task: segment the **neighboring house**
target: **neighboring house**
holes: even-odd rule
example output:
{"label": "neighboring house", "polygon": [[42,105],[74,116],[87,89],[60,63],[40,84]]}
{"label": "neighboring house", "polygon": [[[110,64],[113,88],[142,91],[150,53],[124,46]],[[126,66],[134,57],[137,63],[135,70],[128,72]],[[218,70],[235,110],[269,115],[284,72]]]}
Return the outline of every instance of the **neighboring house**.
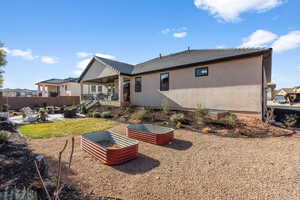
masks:
{"label": "neighboring house", "polygon": [[64,79],[51,79],[43,81],[36,83],[37,86],[38,84],[38,92],[39,96],[46,97],[68,96],[80,96],[81,92],[80,88],[80,84],[78,82],[78,78],[68,78]]}
{"label": "neighboring house", "polygon": [[159,107],[163,100],[168,102],[173,109],[196,109],[200,104],[203,108],[241,112],[254,113],[264,116],[266,108],[267,91],[268,85],[271,81],[272,55],[272,49],[268,48],[252,48],[250,49],[220,49],[198,50],[189,50],[156,58],[139,64],[134,65],[94,56],[82,74],[79,79],[81,86],[88,85],[92,86],[101,85],[106,91],[99,92],[100,102],[104,104],[108,101],[111,105],[120,106],[127,105]]}
{"label": "neighboring house", "polygon": [[12,89],[7,88],[3,89],[0,89],[0,96],[3,97],[28,97],[37,96],[37,92],[36,90],[22,89]]}
{"label": "neighboring house", "polygon": [[292,88],[283,88],[279,90],[276,95],[282,96],[286,96],[294,91],[293,90]]}
{"label": "neighboring house", "polygon": [[300,102],[300,86],[297,86],[293,88],[283,88],[278,91],[277,95],[282,96],[284,96],[286,98],[288,96],[290,96],[292,101],[296,102]]}

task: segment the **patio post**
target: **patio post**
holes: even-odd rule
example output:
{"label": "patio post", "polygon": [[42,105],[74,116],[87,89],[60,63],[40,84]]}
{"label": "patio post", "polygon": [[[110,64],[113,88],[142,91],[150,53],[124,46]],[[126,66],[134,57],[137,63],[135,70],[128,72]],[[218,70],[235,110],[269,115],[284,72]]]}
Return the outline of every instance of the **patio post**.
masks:
{"label": "patio post", "polygon": [[119,95],[118,93],[119,97],[119,102],[120,106],[122,106],[124,101],[123,94],[123,78],[120,74],[119,77],[119,86],[118,90],[120,91],[118,91]]}
{"label": "patio post", "polygon": [[83,98],[83,85],[80,81],[80,102],[82,102]]}

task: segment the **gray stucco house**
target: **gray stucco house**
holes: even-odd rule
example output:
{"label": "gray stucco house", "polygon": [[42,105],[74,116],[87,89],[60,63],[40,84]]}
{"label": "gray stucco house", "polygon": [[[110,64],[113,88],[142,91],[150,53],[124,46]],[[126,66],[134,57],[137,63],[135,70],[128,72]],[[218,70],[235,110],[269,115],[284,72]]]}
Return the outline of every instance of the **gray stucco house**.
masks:
{"label": "gray stucco house", "polygon": [[[129,105],[158,107],[163,99],[167,100],[173,109],[194,109],[199,105],[207,109],[226,110],[236,112],[259,114],[261,117],[265,114],[266,106],[266,93],[268,85],[271,81],[272,57],[272,48],[248,48],[246,49],[218,49],[196,50],[189,50],[155,58],[139,64],[134,65],[95,56],[90,62],[79,78],[81,88],[85,85],[100,86],[97,97],[100,103],[118,106]],[[85,93],[82,88],[81,94],[89,96]]]}

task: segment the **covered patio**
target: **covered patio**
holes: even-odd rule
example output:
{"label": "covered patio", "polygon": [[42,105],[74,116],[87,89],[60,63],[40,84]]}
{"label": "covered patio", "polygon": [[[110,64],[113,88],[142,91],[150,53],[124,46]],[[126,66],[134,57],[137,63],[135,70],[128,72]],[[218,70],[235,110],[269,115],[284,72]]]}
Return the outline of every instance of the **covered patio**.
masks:
{"label": "covered patio", "polygon": [[[133,66],[128,64],[116,61],[111,60],[104,58],[95,56],[90,62],[79,78],[79,80],[81,87],[81,102],[98,102],[103,105],[120,106],[128,105],[130,102],[130,74],[133,69]],[[85,84],[89,87],[84,87]]]}
{"label": "covered patio", "polygon": [[[101,78],[90,80],[83,81],[79,84],[81,84],[81,101],[84,102],[92,102],[90,101],[98,102],[102,105],[121,106],[125,105],[126,103],[130,103],[130,79],[121,75],[111,75],[113,76],[109,76]],[[88,85],[88,89],[84,91],[84,85]]]}

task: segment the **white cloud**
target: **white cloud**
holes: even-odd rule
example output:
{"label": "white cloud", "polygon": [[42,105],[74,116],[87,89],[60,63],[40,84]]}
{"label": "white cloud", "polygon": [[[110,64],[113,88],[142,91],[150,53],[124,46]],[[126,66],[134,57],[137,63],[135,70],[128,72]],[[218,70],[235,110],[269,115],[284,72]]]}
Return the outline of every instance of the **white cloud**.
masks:
{"label": "white cloud", "polygon": [[171,30],[170,28],[167,28],[162,30],[161,31],[162,34],[166,34],[172,31]]}
{"label": "white cloud", "polygon": [[58,62],[57,58],[45,56],[42,56],[41,58],[41,62],[49,64],[54,64]]}
{"label": "white cloud", "polygon": [[77,68],[74,72],[73,70],[73,74],[78,75],[78,76],[81,75],[81,74],[87,66],[91,60],[93,58],[88,58],[83,60],[82,60],[77,63],[76,68]]}
{"label": "white cloud", "polygon": [[79,62],[78,63],[76,67],[77,67],[77,68],[82,70],[86,68],[86,67],[89,63],[91,59],[92,58],[87,58],[89,59],[85,59]]}
{"label": "white cloud", "polygon": [[21,57],[26,60],[35,60],[33,59],[38,58],[38,56],[33,56],[32,51],[31,49],[24,50],[16,49],[11,49],[5,48],[7,49],[4,49],[7,53],[8,54],[12,56],[16,56]]}
{"label": "white cloud", "polygon": [[269,10],[278,6],[282,4],[285,0],[195,0],[194,3],[196,7],[200,9],[209,11],[213,16],[217,18],[222,19],[227,22],[235,22],[240,20],[240,15],[245,12],[252,12],[250,11],[259,12],[263,12]]}
{"label": "white cloud", "polygon": [[105,58],[109,59],[113,59],[116,57],[108,54],[98,53],[92,54],[94,53],[82,52],[78,52],[77,51],[76,56],[80,58],[92,57],[94,55]]}
{"label": "white cloud", "polygon": [[78,52],[76,53],[77,57],[82,58],[88,57],[92,55],[91,53],[83,52]]}
{"label": "white cloud", "polygon": [[300,66],[297,67],[295,68],[300,70]]}
{"label": "white cloud", "polygon": [[173,29],[169,28],[164,29],[160,32],[165,35],[166,35],[170,33],[171,34],[172,32],[172,36],[176,38],[183,38],[187,36],[187,31],[186,33],[187,27],[181,27],[179,28],[171,28]]}
{"label": "white cloud", "polygon": [[[89,58],[87,58],[78,62],[76,66],[76,70],[72,72],[74,73],[73,74],[77,75],[77,76],[81,75],[81,74],[87,66],[91,60],[92,59],[91,55],[93,54],[91,53],[87,53],[89,56]],[[100,57],[109,59],[113,59],[116,57],[108,54],[96,53],[95,55]]]}
{"label": "white cloud", "polygon": [[215,47],[218,49],[223,49],[227,47],[224,45],[219,45]]}
{"label": "white cloud", "polygon": [[273,44],[272,46],[275,52],[281,52],[293,49],[300,47],[300,31],[292,31],[285,35],[280,36]]}
{"label": "white cloud", "polygon": [[110,59],[114,59],[116,57],[108,54],[96,53],[95,55],[99,57]]}
{"label": "white cloud", "polygon": [[178,33],[173,33],[173,37],[178,38],[183,38],[187,36],[187,32],[176,32]]}
{"label": "white cloud", "polygon": [[264,30],[257,30],[249,36],[243,39],[243,44],[239,47],[263,47],[269,44],[275,40],[275,39],[279,37],[275,34],[271,32]]}

